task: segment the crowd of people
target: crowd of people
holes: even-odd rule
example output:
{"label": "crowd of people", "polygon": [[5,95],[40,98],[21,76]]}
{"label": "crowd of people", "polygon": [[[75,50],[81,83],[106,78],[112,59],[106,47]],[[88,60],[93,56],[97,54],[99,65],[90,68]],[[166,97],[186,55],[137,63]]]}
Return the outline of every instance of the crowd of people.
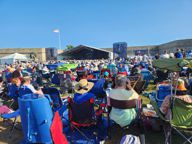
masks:
{"label": "crowd of people", "polygon": [[[109,98],[116,100],[123,101],[128,101],[134,99],[140,99],[140,94],[134,87],[129,77],[138,77],[139,82],[145,79],[141,72],[148,71],[151,77],[157,82],[161,82],[168,79],[168,73],[166,76],[166,72],[162,72],[163,74],[157,75],[157,71],[161,71],[152,66],[152,58],[145,55],[143,56],[137,56],[130,58],[126,59],[106,60],[74,60],[51,61],[44,63],[29,62],[23,63],[17,62],[14,64],[4,65],[4,69],[2,69],[0,78],[1,100],[3,97],[3,92],[6,86],[7,93],[6,94],[17,102],[18,98],[23,96],[24,94],[28,93],[27,90],[31,93],[37,94],[42,96],[43,94],[42,88],[47,85],[59,88],[60,92],[64,94],[68,92],[73,93],[74,102],[81,104],[93,98],[94,99],[101,98],[99,97],[106,98],[105,103],[110,106]],[[122,127],[129,125],[136,117],[136,108],[128,109],[120,109],[112,107],[110,114],[110,118]],[[188,103],[192,103],[192,97],[189,95],[190,83],[185,83],[187,82],[179,78],[179,73],[177,73],[177,77],[174,78],[179,80],[178,85],[174,88],[177,89],[176,97]],[[78,66],[74,69],[67,69],[67,73],[49,69],[48,65],[54,64],[59,63],[67,64],[74,63]],[[175,54],[168,54],[165,50],[164,54],[155,56],[154,59],[182,58],[186,56],[179,48]],[[161,105],[160,110],[163,115],[167,115],[170,111],[169,112],[170,104],[170,96],[167,96],[164,100],[163,104]],[[54,85],[52,80],[56,75],[58,79],[58,84]],[[15,110],[18,106],[16,103]],[[145,84],[145,89],[147,86]],[[65,90],[62,88],[65,87]]]}

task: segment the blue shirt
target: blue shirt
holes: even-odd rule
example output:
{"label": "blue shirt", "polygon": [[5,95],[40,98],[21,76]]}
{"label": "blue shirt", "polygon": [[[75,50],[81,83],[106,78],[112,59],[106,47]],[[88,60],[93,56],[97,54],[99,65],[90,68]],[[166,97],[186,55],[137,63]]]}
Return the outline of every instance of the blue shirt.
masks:
{"label": "blue shirt", "polygon": [[102,78],[100,79],[96,82],[91,90],[91,92],[97,95],[98,94],[105,94],[105,92],[103,88],[104,86],[105,80],[106,79]]}

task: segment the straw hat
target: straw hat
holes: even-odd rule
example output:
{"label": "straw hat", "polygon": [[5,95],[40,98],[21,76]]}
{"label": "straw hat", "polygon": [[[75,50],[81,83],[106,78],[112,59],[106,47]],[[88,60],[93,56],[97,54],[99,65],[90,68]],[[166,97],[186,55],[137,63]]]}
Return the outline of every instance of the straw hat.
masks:
{"label": "straw hat", "polygon": [[86,79],[82,79],[76,84],[74,89],[76,93],[82,94],[86,93],[91,90],[91,89],[94,85],[94,83],[90,82],[89,83]]}

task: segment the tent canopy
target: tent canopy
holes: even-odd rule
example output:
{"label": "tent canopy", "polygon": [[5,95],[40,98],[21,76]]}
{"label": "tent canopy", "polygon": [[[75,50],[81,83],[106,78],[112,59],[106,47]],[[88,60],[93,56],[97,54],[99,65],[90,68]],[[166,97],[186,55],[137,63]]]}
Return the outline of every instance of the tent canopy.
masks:
{"label": "tent canopy", "polygon": [[65,71],[75,69],[77,68],[78,64],[72,63],[70,64],[65,64],[56,68],[58,69],[56,70],[61,71]]}
{"label": "tent canopy", "polygon": [[182,70],[182,67],[190,67],[191,69],[192,64],[192,60],[188,59],[178,59],[174,58],[176,59],[162,59],[154,60],[153,62],[153,66],[160,69],[165,70],[173,71],[178,72]]}
{"label": "tent canopy", "polygon": [[50,64],[46,65],[49,70],[56,70],[57,68],[58,67],[64,64],[65,63],[59,62],[58,62],[54,64]]}
{"label": "tent canopy", "polygon": [[1,64],[6,64],[4,63],[10,64],[14,63],[16,61],[27,61],[28,59],[25,55],[17,53],[13,53],[15,54],[8,55],[1,58],[0,59]]}

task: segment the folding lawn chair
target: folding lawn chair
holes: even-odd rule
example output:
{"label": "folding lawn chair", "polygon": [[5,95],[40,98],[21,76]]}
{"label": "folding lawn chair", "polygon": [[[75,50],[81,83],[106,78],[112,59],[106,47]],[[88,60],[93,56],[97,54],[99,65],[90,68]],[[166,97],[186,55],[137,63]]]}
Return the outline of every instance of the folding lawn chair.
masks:
{"label": "folding lawn chair", "polygon": [[100,71],[93,71],[92,74],[93,74],[95,79],[99,79],[100,75]]}
{"label": "folding lawn chair", "polygon": [[20,85],[19,92],[19,97],[21,97],[26,94],[32,94],[33,93],[30,89],[23,85],[21,87]]}
{"label": "folding lawn chair", "polygon": [[141,78],[140,76],[128,76],[126,77],[130,80],[132,88],[135,88],[135,86],[137,83]]}
{"label": "folding lawn chair", "polygon": [[[4,122],[6,121],[4,120],[13,119],[14,119],[12,125],[11,123],[11,128],[9,132],[9,136],[11,137],[14,129],[15,129],[17,122],[17,120],[20,115],[18,107],[18,102],[19,92],[19,88],[17,88],[17,86],[13,84],[10,84],[10,82],[7,86],[7,95],[12,101],[11,103],[7,108],[12,112],[3,114],[0,116],[2,117]],[[14,111],[11,110],[13,109]]]}
{"label": "folding lawn chair", "polygon": [[151,79],[152,79],[152,75],[150,71],[148,70],[142,70],[141,73],[142,77],[143,75],[143,80],[147,81],[146,82],[145,85],[145,89],[147,87]]}
{"label": "folding lawn chair", "polygon": [[87,126],[96,125],[96,120],[94,109],[94,100],[92,99],[81,104],[78,104],[74,102],[72,98],[68,98],[68,103],[69,115],[69,119],[72,124],[77,126],[78,127],[85,126],[85,127]]}
{"label": "folding lawn chair", "polygon": [[138,94],[140,94],[144,91],[145,87],[146,81],[138,81],[135,86],[134,89]]}
{"label": "folding lawn chair", "polygon": [[158,84],[157,87],[156,100],[159,107],[160,107],[165,97],[171,94],[171,85],[169,84]]}
{"label": "folding lawn chair", "polygon": [[83,70],[78,70],[77,72],[76,70],[77,76],[77,81],[78,81],[85,78],[86,80],[87,76],[87,71]]}
{"label": "folding lawn chair", "polygon": [[60,81],[59,74],[54,74],[51,78],[51,83],[52,83],[59,86],[60,85]]}
{"label": "folding lawn chair", "polygon": [[15,84],[9,83],[7,86],[7,95],[8,97],[17,101],[17,100],[19,96],[19,89]]}
{"label": "folding lawn chair", "polygon": [[140,98],[139,100],[135,99],[131,100],[116,100],[109,97],[110,105],[108,109],[108,119],[109,133],[109,137],[111,137],[111,129],[110,118],[109,113],[110,115],[110,110],[109,110],[110,108],[125,109],[130,109],[135,108],[137,113],[137,116],[136,119],[129,125],[122,128],[126,129],[136,124],[139,129],[138,134],[140,136],[140,140],[142,144],[146,143],[145,142],[144,130],[143,123],[141,118],[142,104]]}
{"label": "folding lawn chair", "polygon": [[[99,140],[98,139],[98,123],[102,115],[102,113],[101,111],[97,111],[97,113],[94,109],[94,99],[92,98],[89,100],[83,103],[79,104],[74,102],[72,98],[69,97],[68,100],[68,114],[69,118],[70,126],[72,130],[76,129],[78,132],[90,142],[91,141],[90,137],[85,134],[80,128],[90,128],[94,127],[94,132],[92,133],[94,136],[95,141]],[[97,141],[96,143],[98,143]],[[102,108],[102,105],[101,106]]]}
{"label": "folding lawn chair", "polygon": [[177,98],[176,98],[172,101],[174,101],[171,107],[172,117],[172,119],[170,120],[165,119],[165,118],[159,110],[157,103],[153,101],[151,101],[152,106],[153,104],[154,109],[159,117],[163,122],[165,137],[165,144],[171,144],[172,142],[171,135],[172,137],[172,130],[175,130],[181,137],[185,139],[185,141],[183,144],[189,143],[192,144],[192,104],[187,103]]}
{"label": "folding lawn chair", "polygon": [[56,111],[61,108],[63,104],[62,105],[62,100],[61,99],[59,90],[55,88],[51,87],[46,87],[42,89],[42,90],[44,94],[48,94],[50,97],[53,103],[53,111]]}
{"label": "folding lawn chair", "polygon": [[11,137],[16,126],[18,117],[20,116],[20,111],[18,108],[17,110],[10,113],[6,113],[1,115],[1,119],[2,117],[4,122],[6,121],[4,120],[13,119],[14,119],[12,125],[11,123],[11,128],[9,132],[9,137]]}

